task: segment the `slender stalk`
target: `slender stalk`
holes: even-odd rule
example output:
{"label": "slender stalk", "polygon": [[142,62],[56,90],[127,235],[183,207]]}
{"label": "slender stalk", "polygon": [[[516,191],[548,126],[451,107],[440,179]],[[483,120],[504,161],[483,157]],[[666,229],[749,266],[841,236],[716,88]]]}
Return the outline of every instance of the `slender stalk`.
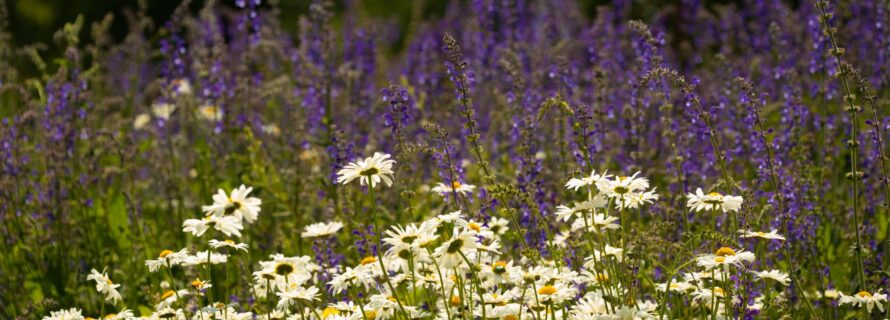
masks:
{"label": "slender stalk", "polygon": [[370,197],[372,204],[371,213],[372,213],[371,217],[374,222],[377,246],[378,263],[379,263],[383,277],[393,297],[396,301],[401,311],[407,320],[409,316],[397,295],[396,289],[391,282],[383,260],[384,254],[383,255],[382,236],[379,224],[379,220],[377,214],[377,202],[374,193],[374,187],[370,182],[368,188]]}
{"label": "slender stalk", "polygon": [[858,141],[859,121],[858,114],[862,108],[854,104],[855,96],[852,91],[848,82],[849,66],[843,63],[842,56],[844,49],[838,47],[835,34],[836,30],[832,28],[830,21],[832,15],[827,11],[828,1],[818,1],[817,4],[821,12],[820,21],[825,27],[824,32],[828,38],[832,48],[830,52],[834,57],[839,69],[839,77],[845,94],[844,99],[847,104],[846,110],[850,115],[850,139],[847,144],[850,148],[850,170],[849,174],[851,181],[851,200],[853,213],[856,242],[856,246],[855,250],[857,271],[857,278],[860,290],[864,290],[865,286],[865,282],[864,267],[862,255],[862,244],[860,232],[860,224],[858,194],[858,185],[862,174],[858,170],[858,161],[859,145]]}

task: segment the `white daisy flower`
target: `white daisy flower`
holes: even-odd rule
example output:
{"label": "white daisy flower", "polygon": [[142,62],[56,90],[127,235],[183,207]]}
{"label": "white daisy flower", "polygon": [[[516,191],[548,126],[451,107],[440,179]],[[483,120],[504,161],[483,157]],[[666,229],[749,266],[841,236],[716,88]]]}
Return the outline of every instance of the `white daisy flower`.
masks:
{"label": "white daisy flower", "polygon": [[708,210],[715,211],[719,210],[725,213],[729,211],[738,211],[742,205],[743,199],[741,196],[737,196],[723,195],[717,192],[711,192],[707,194],[704,194],[701,188],[697,188],[695,194],[691,193],[687,195],[687,207],[696,212],[704,210]]}
{"label": "white daisy flower", "polygon": [[139,130],[143,128],[150,122],[151,118],[148,114],[143,113],[138,115],[137,115],[134,120],[133,125],[134,129]]}
{"label": "white daisy flower", "polygon": [[72,309],[52,311],[49,316],[45,316],[42,320],[85,320],[81,310],[76,308],[70,308]]}
{"label": "white daisy flower", "polygon": [[241,236],[240,230],[244,229],[240,218],[233,216],[223,216],[211,215],[200,219],[188,219],[183,222],[183,232],[188,232],[199,237],[212,227],[228,236],[232,236],[233,235],[239,237]]}
{"label": "white daisy flower", "polygon": [[170,266],[170,267],[178,265],[182,263],[188,255],[188,252],[185,248],[177,252],[174,252],[170,250],[163,250],[159,255],[158,259],[150,260],[146,260],[145,264],[149,269],[150,272],[155,272],[162,267]]}
{"label": "white daisy flower", "polygon": [[242,185],[235,189],[228,195],[221,189],[213,196],[214,204],[207,206],[202,206],[202,210],[209,215],[221,216],[228,214],[232,214],[240,220],[243,219],[248,223],[252,223],[256,220],[258,215],[261,210],[260,206],[262,203],[261,199],[254,197],[248,197],[249,193],[254,189],[251,187],[247,187]]}
{"label": "white daisy flower", "polygon": [[783,236],[778,234],[778,231],[774,229],[768,233],[759,231],[739,230],[740,236],[742,238],[758,238],[772,240],[781,240],[783,241],[787,239]]}
{"label": "white daisy flower", "polygon": [[125,308],[119,312],[115,313],[106,314],[103,320],[131,320],[136,318],[136,317],[133,311]]}
{"label": "white daisy flower", "polygon": [[581,217],[581,214],[588,212],[592,212],[593,209],[605,207],[608,203],[608,200],[600,196],[595,196],[592,200],[580,202],[576,202],[572,208],[564,205],[557,206],[555,214],[557,218],[563,221],[567,221],[574,217]]}
{"label": "white daisy flower", "polygon": [[393,165],[396,161],[389,159],[391,155],[375,152],[373,156],[354,162],[349,163],[337,173],[337,183],[345,185],[358,178],[361,186],[369,184],[372,188],[382,181],[388,186],[391,186],[393,182]]}
{"label": "white daisy flower", "polygon": [[168,103],[156,103],[151,106],[152,112],[155,116],[164,120],[168,120],[176,108],[175,105]]}
{"label": "white daisy flower", "polygon": [[565,184],[565,188],[576,191],[583,187],[593,187],[597,185],[597,183],[603,180],[609,179],[612,175],[607,175],[605,171],[601,174],[596,174],[595,170],[592,170],[589,176],[585,177],[577,178],[572,178]]}
{"label": "white daisy flower", "polygon": [[105,272],[99,273],[96,269],[92,269],[91,274],[87,276],[88,280],[96,282],[96,290],[100,293],[105,294],[106,296],[105,300],[116,304],[122,300],[121,296],[117,289],[121,284],[114,284]]}
{"label": "white daisy flower", "polygon": [[717,250],[715,254],[710,254],[699,256],[697,259],[697,264],[708,269],[722,266],[727,268],[730,266],[743,267],[745,262],[752,262],[756,259],[753,253],[742,250],[738,252],[728,247],[722,247]]}
{"label": "white daisy flower", "polygon": [[174,95],[192,95],[192,87],[188,79],[177,79],[172,81],[171,85],[171,89],[173,90]]}
{"label": "white daisy flower", "polygon": [[453,181],[450,186],[443,183],[439,183],[434,187],[430,190],[444,196],[449,195],[453,192],[463,195],[469,194],[473,192],[476,188],[476,186],[468,184],[463,184],[458,181]]}
{"label": "white daisy flower", "polygon": [[[696,286],[687,282],[682,281],[670,282],[670,290],[674,292],[687,293],[695,290]],[[666,291],[667,287],[667,283],[660,283],[655,286],[656,290],[662,292]]]}
{"label": "white daisy flower", "polygon": [[860,307],[865,306],[870,314],[872,310],[876,305],[880,312],[884,313],[883,304],[887,302],[887,295],[879,292],[872,294],[867,291],[861,291],[851,296],[846,295],[839,291],[840,297],[838,303],[841,305],[849,304],[855,307]]}
{"label": "white daisy flower", "polygon": [[208,264],[219,264],[226,263],[228,259],[228,255],[214,252],[210,252],[208,256],[208,251],[200,251],[192,255],[187,256],[182,262],[182,266],[194,266]]}
{"label": "white daisy flower", "polygon": [[494,217],[488,221],[488,228],[493,232],[498,235],[504,235],[509,229],[509,224],[510,222],[506,219],[498,217]]}
{"label": "white daisy flower", "polygon": [[438,258],[439,262],[441,268],[449,269],[457,266],[464,262],[462,255],[469,256],[475,251],[479,244],[475,240],[474,233],[466,230],[460,230],[456,227],[451,238],[434,250],[434,256]]}
{"label": "white daisy flower", "polygon": [[343,227],[343,223],[336,221],[325,223],[321,222],[312,224],[305,227],[304,231],[301,235],[302,238],[310,238],[325,237],[333,235]]}
{"label": "white daisy flower", "polygon": [[787,286],[790,280],[789,275],[785,273],[778,270],[769,270],[767,271],[759,271],[761,272],[756,271],[752,272],[758,279],[763,280],[773,280],[783,285],[783,286]]}
{"label": "white daisy flower", "polygon": [[232,248],[237,250],[241,250],[247,253],[248,249],[248,245],[245,243],[237,243],[234,241],[228,239],[221,241],[214,239],[209,240],[209,244],[212,248],[217,249],[225,247]]}
{"label": "white daisy flower", "polygon": [[214,122],[221,121],[223,117],[223,113],[222,109],[214,105],[208,104],[200,106],[197,110],[197,114],[202,118],[208,121]]}
{"label": "white daisy flower", "polygon": [[587,229],[587,231],[596,232],[615,229],[619,229],[620,225],[616,221],[620,220],[616,217],[610,216],[603,213],[599,213],[592,215],[587,215],[586,223],[584,218],[575,219],[571,228],[572,231]]}
{"label": "white daisy flower", "polygon": [[328,284],[331,286],[331,293],[338,294],[348,290],[352,286],[362,286],[366,289],[374,285],[375,281],[373,275],[365,270],[364,268],[356,268],[346,267],[342,273],[336,274]]}

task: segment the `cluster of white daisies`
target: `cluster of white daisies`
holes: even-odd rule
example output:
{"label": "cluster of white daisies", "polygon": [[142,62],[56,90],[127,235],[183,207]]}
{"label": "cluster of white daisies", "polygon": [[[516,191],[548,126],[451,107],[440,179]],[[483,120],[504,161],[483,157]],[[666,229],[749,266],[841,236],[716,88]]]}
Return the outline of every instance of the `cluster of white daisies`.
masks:
{"label": "cluster of white daisies", "polygon": [[[320,265],[309,256],[289,257],[277,253],[256,265],[250,287],[256,302],[251,311],[244,311],[239,304],[225,304],[212,296],[211,272],[214,265],[227,263],[232,255],[249,248],[231,238],[240,238],[244,225],[257,221],[262,200],[250,196],[252,189],[242,185],[228,193],[220,189],[209,206],[203,206],[204,218],[184,220],[183,231],[199,237],[209,232],[222,237],[208,241],[206,250],[163,250],[157,258],[144,262],[150,272],[166,272],[165,289],[149,315],[138,317],[124,306],[118,287],[105,272],[92,271],[88,278],[107,301],[122,307],[117,313],[101,315],[105,319],[302,319],[323,320],[452,319],[563,319],[582,320],[605,319],[653,319],[668,308],[668,303],[688,301],[718,318],[729,318],[742,296],[731,277],[741,272],[765,283],[763,294],[749,309],[765,308],[782,298],[785,290],[769,290],[774,285],[787,286],[792,279],[780,270],[747,271],[747,266],[755,261],[754,253],[722,246],[712,254],[704,254],[669,272],[666,282],[653,285],[662,301],[650,300],[630,286],[637,276],[631,271],[632,259],[626,256],[627,238],[620,234],[622,218],[614,216],[659,200],[654,188],[638,173],[628,177],[594,173],[567,181],[567,189],[586,192],[586,199],[570,206],[558,206],[553,219],[569,223],[570,228],[556,236],[554,248],[565,248],[569,236],[588,248],[582,264],[570,268],[560,259],[547,260],[534,255],[513,259],[502,253],[502,238],[511,229],[509,220],[496,217],[483,221],[469,219],[460,210],[415,223],[391,226],[384,232],[376,232],[379,250],[351,265]],[[376,153],[371,157],[351,163],[338,172],[338,183],[347,184],[355,180],[372,190],[380,184],[391,186],[394,181],[393,160],[386,154]],[[687,206],[694,211],[732,212],[740,210],[743,198],[698,190],[688,196]],[[839,293],[839,303],[882,310],[887,294],[863,292],[851,296]],[[337,221],[306,226],[302,238],[333,238],[344,226]],[[476,187],[456,182],[439,185],[432,190],[444,195],[463,195]],[[43,320],[86,319],[78,308],[53,312]],[[775,230],[768,232],[741,230],[740,237],[785,240]],[[172,268],[185,268],[195,279],[178,287]],[[684,271],[687,266],[698,271]]]}

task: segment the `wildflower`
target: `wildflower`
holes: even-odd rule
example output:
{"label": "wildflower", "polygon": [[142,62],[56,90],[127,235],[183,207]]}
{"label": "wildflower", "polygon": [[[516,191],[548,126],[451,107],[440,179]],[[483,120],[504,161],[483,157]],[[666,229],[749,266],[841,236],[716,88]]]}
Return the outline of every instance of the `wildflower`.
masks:
{"label": "wildflower", "polygon": [[76,308],[73,308],[65,310],[52,311],[49,316],[45,316],[42,320],[84,320],[81,310]]}
{"label": "wildflower", "polygon": [[434,254],[439,260],[440,267],[445,268],[451,268],[461,264],[464,261],[462,255],[467,255],[476,250],[478,244],[475,240],[473,233],[455,228],[451,239],[445,242],[439,247],[435,249]]}
{"label": "wildflower", "polygon": [[[692,291],[696,289],[695,285],[686,282],[680,281],[675,282],[670,282],[670,291],[684,293]],[[667,287],[667,283],[660,283],[655,286],[656,290],[662,292],[666,291]]]}
{"label": "wildflower", "polygon": [[213,239],[209,241],[209,244],[212,248],[217,249],[225,247],[232,248],[237,250],[241,250],[247,252],[248,250],[248,245],[245,243],[237,243],[232,240],[227,239],[222,241]]}
{"label": "wildflower", "polygon": [[498,217],[494,217],[488,221],[489,230],[498,235],[502,235],[509,231],[509,224],[510,222],[506,219]]}
{"label": "wildflower", "polygon": [[319,289],[315,287],[304,287],[298,286],[282,292],[277,292],[276,294],[280,299],[277,305],[279,309],[285,309],[296,301],[310,302],[318,300],[318,295]]}
{"label": "wildflower", "polygon": [[463,184],[458,181],[453,181],[450,186],[443,183],[439,183],[434,187],[430,190],[437,193],[443,196],[445,196],[454,192],[464,195],[471,193],[476,189],[476,186],[468,184]]}
{"label": "wildflower", "polygon": [[200,117],[208,121],[221,121],[223,116],[223,112],[218,106],[212,105],[206,104],[208,105],[203,105],[198,108],[197,112]]}
{"label": "wildflower", "polygon": [[212,287],[212,285],[209,280],[202,281],[200,278],[197,278],[191,282],[191,286],[200,291],[208,289]]}
{"label": "wildflower", "polygon": [[305,226],[305,230],[300,237],[307,238],[326,237],[334,234],[341,229],[344,225],[340,222],[334,221],[329,223],[323,223],[321,222],[312,224],[306,227]]}
{"label": "wildflower", "polygon": [[697,188],[695,194],[691,193],[687,195],[687,207],[696,212],[704,210],[708,210],[717,211],[718,209],[725,213],[729,211],[738,211],[740,208],[743,201],[742,196],[725,196],[717,192],[711,192],[707,194],[704,194],[701,188]]}
{"label": "wildflower", "polygon": [[133,311],[125,308],[119,312],[115,313],[108,314],[102,319],[105,320],[130,320],[135,318],[135,315]]}
{"label": "wildflower", "polygon": [[585,229],[595,232],[599,232],[612,229],[619,229],[620,225],[616,222],[619,218],[600,213],[592,215],[588,215],[586,221],[583,219],[576,219],[572,224],[571,230],[574,231]]}
{"label": "wildflower", "polygon": [[87,276],[88,280],[96,282],[96,290],[100,293],[105,294],[106,296],[105,300],[116,304],[122,300],[121,294],[116,290],[121,284],[114,284],[105,272],[99,273],[96,269],[92,269],[91,274]]}
{"label": "wildflower", "polygon": [[195,255],[190,255],[184,258],[182,262],[182,266],[192,266],[208,264],[221,264],[227,262],[229,255],[206,251],[195,252]]}
{"label": "wildflower", "polygon": [[367,288],[371,286],[375,283],[372,275],[363,268],[356,268],[346,267],[344,271],[334,276],[329,283],[332,293],[339,294],[344,291],[348,290],[349,287],[353,285],[361,285]]}
{"label": "wildflower", "polygon": [[235,236],[240,237],[241,235],[240,230],[244,228],[241,223],[241,219],[233,216],[220,216],[213,215],[202,218],[204,219],[188,219],[183,222],[183,232],[189,232],[199,237],[205,233],[208,229],[213,228],[223,233],[227,236],[235,235]]}
{"label": "wildflower", "polygon": [[152,105],[152,112],[155,116],[164,120],[168,120],[176,108],[174,105],[167,103],[156,103]]}
{"label": "wildflower", "polygon": [[178,252],[174,252],[170,250],[163,250],[159,255],[158,259],[150,260],[146,260],[145,264],[149,268],[150,272],[158,271],[160,267],[169,265],[170,267],[180,264],[187,256],[188,258],[188,253],[186,249],[183,249]]}
{"label": "wildflower", "polygon": [[767,271],[762,271],[758,272],[756,271],[752,273],[759,279],[764,280],[770,279],[768,280],[773,280],[783,285],[783,286],[787,286],[790,280],[789,275],[778,270],[771,270]]}
{"label": "wildflower", "polygon": [[133,125],[134,129],[139,130],[143,128],[149,123],[151,119],[149,115],[144,113],[137,115],[134,120]]}
{"label": "wildflower", "polygon": [[844,305],[849,304],[855,307],[862,307],[864,304],[870,314],[872,310],[876,305],[880,312],[884,313],[883,304],[887,302],[887,295],[879,292],[872,294],[867,291],[861,291],[851,296],[846,295],[839,291],[840,297],[838,303],[840,305]]}
{"label": "wildflower", "polygon": [[738,267],[743,266],[743,262],[752,262],[756,259],[753,253],[742,250],[738,252],[728,247],[722,247],[713,254],[704,255],[697,258],[697,264],[708,269],[720,266],[734,266]]}
{"label": "wildflower", "polygon": [[576,203],[574,207],[570,207],[563,205],[557,206],[555,214],[557,218],[563,221],[567,221],[574,217],[581,217],[581,214],[588,212],[592,212],[593,209],[606,207],[607,201],[604,197],[596,196],[593,200]]}
{"label": "wildflower", "polygon": [[256,220],[258,215],[261,210],[260,206],[262,203],[261,199],[254,197],[248,197],[249,193],[254,189],[251,187],[247,187],[242,185],[232,190],[228,196],[221,188],[213,197],[214,204],[202,207],[202,210],[208,215],[221,216],[231,214],[238,218],[238,220],[243,220],[248,223],[252,223]]}
{"label": "wildflower", "polygon": [[787,239],[783,236],[778,234],[778,230],[773,230],[767,233],[759,231],[739,230],[741,238],[759,238],[771,240],[781,240],[783,241]]}
{"label": "wildflower", "polygon": [[188,79],[177,79],[172,81],[171,85],[171,89],[173,90],[174,95],[192,95],[192,87]]}
{"label": "wildflower", "polygon": [[577,178],[572,178],[565,184],[565,188],[576,191],[583,187],[591,187],[595,186],[602,181],[609,179],[612,175],[607,175],[605,171],[601,174],[596,174],[595,170],[592,170],[589,176],[585,177]]}
{"label": "wildflower", "polygon": [[618,176],[613,179],[602,179],[596,183],[597,189],[603,194],[614,201],[617,209],[636,208],[643,204],[646,204],[658,199],[658,195],[655,193],[655,189],[645,191],[650,187],[647,178],[637,177],[641,172],[637,172],[630,177],[624,176]]}
{"label": "wildflower", "polygon": [[342,184],[347,184],[356,179],[359,179],[359,183],[363,186],[369,184],[372,188],[382,181],[388,186],[392,186],[394,172],[392,168],[395,161],[390,159],[391,155],[375,152],[373,156],[354,162],[349,163],[337,173],[337,183]]}

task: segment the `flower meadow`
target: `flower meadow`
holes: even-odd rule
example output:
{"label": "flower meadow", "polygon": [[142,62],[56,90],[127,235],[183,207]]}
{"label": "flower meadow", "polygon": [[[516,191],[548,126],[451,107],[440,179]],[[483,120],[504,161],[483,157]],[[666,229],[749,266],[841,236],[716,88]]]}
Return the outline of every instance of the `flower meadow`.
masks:
{"label": "flower meadow", "polygon": [[[151,4],[143,0],[121,15],[91,22],[75,19],[55,34],[53,44],[12,45],[5,2],[0,1],[0,215],[0,319],[84,319],[537,320],[639,319],[887,319],[890,287],[890,150],[890,2],[883,0],[829,1],[618,1],[592,6],[565,0],[413,1],[406,25],[368,14],[359,1],[304,1],[309,13],[289,22],[276,0],[185,1],[163,22],[154,21],[146,13]],[[127,31],[122,40],[109,36],[117,20]],[[62,49],[54,60],[44,54],[48,45]]]}

